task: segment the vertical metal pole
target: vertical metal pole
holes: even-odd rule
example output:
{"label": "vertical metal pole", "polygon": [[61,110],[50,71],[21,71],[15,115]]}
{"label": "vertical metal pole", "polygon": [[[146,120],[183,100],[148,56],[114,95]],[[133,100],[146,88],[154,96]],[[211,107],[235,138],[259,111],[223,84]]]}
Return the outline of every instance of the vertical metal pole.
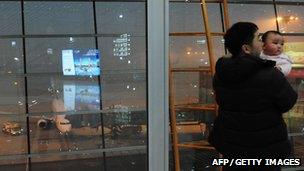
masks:
{"label": "vertical metal pole", "polygon": [[213,49],[212,39],[210,30],[209,25],[209,21],[208,17],[207,8],[205,0],[201,0],[201,9],[203,17],[203,20],[205,28],[207,43],[208,50],[209,56],[209,58],[211,70],[212,76],[215,72],[215,65]]}
{"label": "vertical metal pole", "polygon": [[[98,51],[99,49],[98,42],[97,31],[97,27],[96,10],[96,3],[97,2],[93,1],[93,11],[94,25],[94,29],[95,37],[94,35],[95,41],[95,47]],[[100,117],[102,133],[101,137],[102,139],[102,148],[105,149],[105,139],[104,128],[103,115],[104,114],[100,113]],[[100,75],[98,77],[98,81],[100,96],[100,101],[99,99],[100,105],[100,110],[102,110],[102,93],[101,76],[101,61],[100,64]],[[104,168],[100,170],[107,170],[106,163],[106,154],[107,153],[103,152],[103,162]],[[100,58],[99,60],[101,60]]]}
{"label": "vertical metal pole", "polygon": [[176,119],[176,113],[174,105],[175,92],[173,84],[174,84],[173,79],[174,74],[172,71],[171,65],[169,63],[169,93],[170,91],[169,99],[170,111],[169,109],[170,115],[170,124],[172,141],[173,153],[175,171],[180,171],[180,159],[178,145],[178,135],[176,125],[177,124]]}
{"label": "vertical metal pole", "polygon": [[28,155],[27,158],[26,171],[31,171],[31,160],[30,153],[31,155],[30,137],[30,133],[29,116],[28,99],[28,94],[27,81],[27,77],[26,58],[26,54],[25,37],[25,28],[24,11],[24,0],[21,0],[21,9],[22,33],[23,51],[23,60],[24,78],[24,82],[25,100],[26,119],[27,133],[27,146],[28,150],[27,151]]}
{"label": "vertical metal pole", "polygon": [[148,4],[148,68],[148,141],[149,171],[169,171],[169,107],[168,98],[169,94],[168,87],[169,84],[168,79],[169,61],[168,57],[169,31],[169,21],[168,19],[169,15],[168,11],[169,7],[169,0],[147,0]]}
{"label": "vertical metal pole", "polygon": [[278,17],[278,14],[276,6],[276,4],[275,0],[273,0],[274,9],[275,15],[276,25],[277,31],[281,31],[279,29]]}
{"label": "vertical metal pole", "polygon": [[227,0],[223,0],[223,4],[224,16],[224,22],[225,30],[227,30],[228,29],[230,25],[229,21],[228,6]]}

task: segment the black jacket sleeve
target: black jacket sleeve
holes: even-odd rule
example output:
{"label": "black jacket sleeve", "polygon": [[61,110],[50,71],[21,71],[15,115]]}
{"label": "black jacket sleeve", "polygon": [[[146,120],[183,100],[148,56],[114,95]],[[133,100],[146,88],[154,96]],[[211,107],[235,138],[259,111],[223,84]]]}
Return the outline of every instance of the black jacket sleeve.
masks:
{"label": "black jacket sleeve", "polygon": [[275,106],[276,106],[280,113],[284,113],[288,111],[293,107],[297,100],[298,95],[297,94],[293,88],[291,86],[285,77],[280,71],[274,70],[272,76],[272,84],[270,88],[272,89],[271,94],[272,94]]}

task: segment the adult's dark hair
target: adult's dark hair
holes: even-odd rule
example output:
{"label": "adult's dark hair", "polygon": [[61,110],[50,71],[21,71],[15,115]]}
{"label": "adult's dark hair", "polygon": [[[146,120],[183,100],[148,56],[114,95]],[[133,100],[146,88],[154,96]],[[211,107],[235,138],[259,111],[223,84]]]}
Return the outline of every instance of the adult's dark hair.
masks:
{"label": "adult's dark hair", "polygon": [[238,56],[240,53],[242,49],[242,46],[245,44],[251,45],[255,35],[254,35],[258,29],[258,27],[256,24],[249,22],[238,22],[233,25],[227,30],[224,36],[225,44],[225,46],[228,50],[233,56]]}
{"label": "adult's dark hair", "polygon": [[272,34],[283,36],[279,31],[271,30],[266,32],[262,35],[262,42],[264,42],[265,43],[269,35]]}

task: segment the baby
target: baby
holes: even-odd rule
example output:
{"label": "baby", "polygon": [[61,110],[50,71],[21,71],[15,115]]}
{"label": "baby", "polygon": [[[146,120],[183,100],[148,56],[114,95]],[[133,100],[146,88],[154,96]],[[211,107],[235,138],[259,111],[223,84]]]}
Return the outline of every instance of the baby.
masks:
{"label": "baby", "polygon": [[280,32],[276,31],[268,31],[264,33],[262,37],[263,47],[263,51],[260,56],[264,59],[271,60],[276,62],[276,68],[277,68],[286,76],[288,75],[291,70],[292,66],[292,62],[288,56],[282,52],[283,50],[284,40],[283,36]]}

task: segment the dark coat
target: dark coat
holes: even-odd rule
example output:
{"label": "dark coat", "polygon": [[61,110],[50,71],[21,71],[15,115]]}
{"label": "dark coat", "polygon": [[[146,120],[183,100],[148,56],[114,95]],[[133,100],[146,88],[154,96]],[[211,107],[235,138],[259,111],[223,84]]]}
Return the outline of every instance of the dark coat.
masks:
{"label": "dark coat", "polygon": [[290,145],[288,138],[286,125],[282,117],[283,113],[291,109],[296,102],[297,98],[297,94],[290,85],[282,73],[278,69],[274,68],[275,62],[261,59],[257,57],[247,55],[233,58],[220,58],[216,64],[216,72],[213,79],[213,86],[216,96],[216,100],[219,106],[219,110],[218,115],[215,120],[213,129],[210,134],[209,141],[219,152],[226,156],[245,158],[286,158],[290,153]]}

